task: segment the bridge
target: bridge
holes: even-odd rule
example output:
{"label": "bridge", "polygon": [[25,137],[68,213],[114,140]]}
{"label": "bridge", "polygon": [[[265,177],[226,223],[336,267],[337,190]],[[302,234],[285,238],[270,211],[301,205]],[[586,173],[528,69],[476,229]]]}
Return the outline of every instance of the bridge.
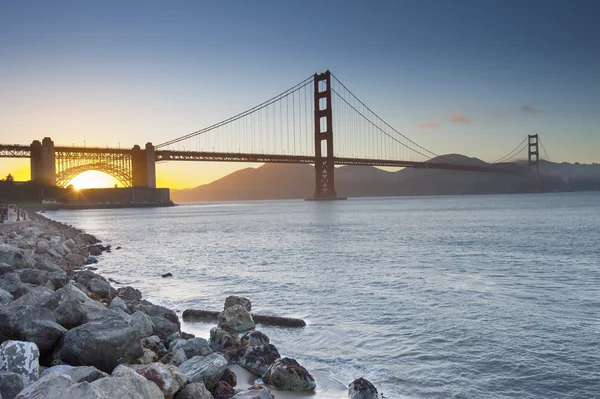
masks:
{"label": "bridge", "polygon": [[[29,158],[31,165],[31,180],[64,187],[79,174],[93,169],[114,176],[125,187],[156,187],[156,163],[166,161],[254,162],[263,163],[300,163],[313,164],[315,169],[315,188],[313,200],[339,199],[335,187],[335,165],[354,165],[440,169],[479,172],[539,175],[540,146],[545,150],[538,135],[528,135],[515,149],[488,165],[459,162],[439,155],[421,146],[395,129],[376,114],[329,71],[309,77],[285,91],[254,107],[208,127],[157,145],[148,142],[143,148],[137,145],[130,149],[68,146],[56,146],[49,136],[40,141],[36,140],[29,145],[0,144],[0,158]],[[524,153],[528,154],[528,168],[522,168],[508,162]]]}

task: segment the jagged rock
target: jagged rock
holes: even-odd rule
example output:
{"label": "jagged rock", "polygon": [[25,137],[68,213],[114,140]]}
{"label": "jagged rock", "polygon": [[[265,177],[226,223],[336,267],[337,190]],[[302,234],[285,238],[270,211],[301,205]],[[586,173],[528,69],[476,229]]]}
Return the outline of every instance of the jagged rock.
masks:
{"label": "jagged rock", "polygon": [[36,248],[36,253],[41,254],[43,254],[47,252],[50,247],[50,246],[48,241],[44,239],[40,239],[37,243]]}
{"label": "jagged rock", "polygon": [[255,324],[251,316],[248,312],[246,308],[241,305],[234,305],[227,308],[217,316],[218,322],[218,327],[223,329],[235,331],[237,332],[250,330],[255,328]]}
{"label": "jagged rock", "polygon": [[235,395],[236,393],[235,389],[234,389],[227,383],[223,381],[219,381],[215,387],[211,390],[212,396],[213,394],[214,399],[229,399]]}
{"label": "jagged rock", "polygon": [[103,372],[92,366],[80,366],[76,367],[68,365],[60,365],[48,368],[42,372],[41,378],[51,374],[55,375],[62,374],[69,375],[74,383],[87,382],[92,382],[98,379],[110,376],[107,373]]}
{"label": "jagged rock", "polygon": [[148,337],[152,335],[154,330],[154,324],[151,318],[146,314],[137,310],[130,318],[129,321],[129,325],[133,328],[138,332],[140,338]]}
{"label": "jagged rock", "polygon": [[29,341],[34,343],[38,346],[41,358],[44,358],[50,355],[62,337],[67,331],[64,327],[53,321],[47,320],[33,320],[23,324],[20,333],[20,339]]}
{"label": "jagged rock", "polygon": [[269,344],[269,338],[265,334],[260,331],[251,331],[244,334],[240,340],[243,346],[254,345],[260,345]]}
{"label": "jagged rock", "polygon": [[167,273],[163,274],[160,276],[164,278],[173,277],[173,274],[169,272]]}
{"label": "jagged rock", "polygon": [[11,245],[4,244],[0,244],[0,263],[5,263],[11,265],[14,269],[33,268],[35,264],[34,259],[25,255],[25,251]]}
{"label": "jagged rock", "polygon": [[208,390],[216,385],[227,366],[228,362],[223,356],[214,353],[205,357],[200,356],[196,356],[179,365],[180,370],[185,374],[190,382],[203,382]]}
{"label": "jagged rock", "polygon": [[133,366],[133,369],[139,374],[145,378],[155,383],[163,393],[165,399],[172,399],[176,393],[187,383],[187,378],[177,367],[160,363],[151,363],[151,364],[140,366]]}
{"label": "jagged rock", "polygon": [[9,272],[13,271],[13,267],[11,265],[4,263],[0,262],[0,276],[3,276],[7,273],[11,273]]}
{"label": "jagged rock", "polygon": [[233,335],[224,330],[217,327],[215,327],[210,330],[209,345],[213,351],[219,351],[226,350],[239,347],[241,344],[239,340]]}
{"label": "jagged rock", "polygon": [[5,290],[14,295],[17,290],[22,286],[22,282],[20,278],[18,273],[14,272],[10,272],[3,275],[0,279],[0,288]]}
{"label": "jagged rock", "polygon": [[118,297],[113,298],[109,306],[110,309],[118,309],[124,311],[122,312],[130,313],[130,312],[125,302],[121,298],[117,296]]}
{"label": "jagged rock", "polygon": [[0,289],[0,305],[6,305],[13,301],[14,299],[13,295],[9,292],[1,288]]}
{"label": "jagged rock", "polygon": [[180,323],[177,314],[173,311],[163,306],[153,304],[150,302],[145,300],[141,300],[139,304],[133,307],[135,311],[141,311],[147,314],[152,317],[161,317],[166,319],[177,325],[177,332],[180,328]]}
{"label": "jagged rock", "polygon": [[7,399],[13,399],[24,387],[24,378],[20,375],[16,373],[12,372],[0,371],[0,398]]}
{"label": "jagged rock", "polygon": [[39,351],[36,345],[32,342],[14,341],[5,341],[0,344],[0,371],[6,371],[16,373],[23,377],[24,384],[26,385],[39,379]]}
{"label": "jagged rock", "polygon": [[269,391],[265,388],[260,388],[258,389],[251,389],[238,393],[231,398],[233,399],[273,399],[273,397]]}
{"label": "jagged rock", "polygon": [[59,270],[60,271],[55,271],[48,274],[48,280],[54,285],[55,289],[59,289],[67,285],[68,281],[68,277],[65,271]]}
{"label": "jagged rock", "polygon": [[76,250],[76,246],[75,242],[71,239],[68,239],[63,242],[63,245],[70,249],[71,251],[75,251]]}
{"label": "jagged rock", "polygon": [[360,378],[353,381],[349,386],[348,399],[378,399],[378,392],[376,388],[367,380],[363,378]]}
{"label": "jagged rock", "polygon": [[66,255],[64,259],[70,264],[76,267],[84,265],[85,261],[85,257],[80,254],[76,253],[71,253]]}
{"label": "jagged rock", "polygon": [[53,291],[41,286],[37,286],[29,288],[28,292],[20,296],[10,304],[10,308],[15,308],[19,306],[41,306],[53,293]]}
{"label": "jagged rock", "polygon": [[138,303],[141,301],[142,295],[140,291],[132,287],[128,286],[127,287],[123,287],[118,289],[117,291],[117,295],[122,299],[126,301],[132,301]]}
{"label": "jagged rock", "polygon": [[157,361],[158,360],[158,356],[152,350],[145,348],[144,349],[144,354],[138,359],[133,363],[138,364],[139,364],[143,365],[153,363]]}
{"label": "jagged rock", "polygon": [[234,372],[227,368],[222,375],[219,381],[223,381],[227,383],[232,387],[235,387],[237,384],[237,378]]}
{"label": "jagged rock", "polygon": [[120,320],[99,320],[84,324],[69,331],[65,334],[60,347],[60,357],[62,361],[72,365],[92,365],[103,371],[108,372],[112,371],[118,364],[130,362],[143,356],[143,349],[137,332],[124,321]]}
{"label": "jagged rock", "polygon": [[249,313],[251,310],[251,301],[246,298],[232,295],[226,298],[224,305],[224,310],[235,305],[240,305],[246,308],[246,309]]}
{"label": "jagged rock", "polygon": [[49,272],[49,273],[62,271],[62,269],[57,265],[53,262],[41,256],[37,256],[34,258],[36,262],[35,267],[36,269],[45,271]]}
{"label": "jagged rock", "polygon": [[116,377],[108,377],[97,380],[91,383],[89,386],[98,391],[102,398],[150,399],[164,399],[164,395],[155,383],[146,379],[134,372],[135,376],[131,375]]}
{"label": "jagged rock", "polygon": [[176,394],[175,399],[214,399],[211,393],[208,391],[203,383],[191,383],[186,385],[183,389]]}
{"label": "jagged rock", "polygon": [[143,347],[151,350],[156,353],[159,357],[163,357],[167,352],[167,350],[162,341],[158,336],[154,335],[142,339],[142,343]]}
{"label": "jagged rock", "polygon": [[174,352],[182,348],[186,356],[189,359],[195,356],[206,356],[213,353],[209,345],[207,340],[202,338],[191,338],[193,339],[186,340],[180,339],[173,341],[169,347],[169,351]]}
{"label": "jagged rock", "polygon": [[97,295],[101,298],[111,299],[116,296],[116,290],[106,281],[102,280],[98,278],[92,278],[88,283],[88,287],[91,292]]}
{"label": "jagged rock", "polygon": [[314,391],[316,388],[316,384],[314,379],[306,369],[299,364],[296,360],[289,358],[279,358],[272,363],[264,377],[265,382],[272,385],[277,389],[281,390],[300,391]]}
{"label": "jagged rock", "polygon": [[48,274],[47,272],[35,269],[23,269],[19,271],[19,276],[22,282],[23,283],[27,283],[37,285],[41,285],[45,284],[48,279]]}
{"label": "jagged rock", "polygon": [[275,346],[271,344],[262,345],[249,346],[243,356],[239,359],[238,363],[252,373],[260,377],[264,377],[268,369],[274,361],[281,357]]}
{"label": "jagged rock", "polygon": [[151,319],[154,326],[154,333],[160,337],[165,338],[174,333],[179,331],[180,327],[179,328],[179,323],[175,323],[172,321],[161,316],[152,316]]}
{"label": "jagged rock", "polygon": [[65,329],[55,322],[55,318],[53,313],[47,309],[37,306],[22,305],[13,307],[11,303],[8,307],[0,310],[0,340],[2,341],[11,339],[16,340],[31,341],[38,345],[42,356],[49,355],[64,333]]}
{"label": "jagged rock", "polygon": [[171,362],[177,366],[179,366],[183,363],[188,360],[188,358],[185,353],[183,349],[178,349],[172,353]]}
{"label": "jagged rock", "polygon": [[35,399],[39,398],[50,399],[75,399],[69,391],[74,384],[70,376],[61,374],[57,375],[50,374],[27,386],[16,396],[16,399]]}

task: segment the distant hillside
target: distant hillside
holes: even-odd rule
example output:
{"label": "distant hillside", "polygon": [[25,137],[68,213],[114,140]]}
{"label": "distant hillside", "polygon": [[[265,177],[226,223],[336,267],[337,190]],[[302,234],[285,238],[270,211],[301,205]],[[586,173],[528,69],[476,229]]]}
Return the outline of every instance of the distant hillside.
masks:
{"label": "distant hillside", "polygon": [[[336,169],[336,188],[339,195],[350,197],[377,196],[436,195],[530,192],[531,188],[529,178],[524,175],[517,175],[461,171],[406,168],[395,172],[391,172],[368,166],[343,166]],[[314,189],[314,169],[312,165],[298,164],[266,164],[256,168],[249,168],[237,171],[214,182],[191,189],[171,190],[171,198],[176,202],[281,199],[300,199],[312,196]],[[543,191],[600,190],[600,164],[585,165],[562,163],[560,164],[542,161],[539,166],[543,177],[539,187]],[[469,158],[455,153],[431,159],[430,162],[453,162],[483,166],[490,165],[476,158]],[[520,169],[528,166],[526,162],[519,162],[497,165],[506,169]]]}

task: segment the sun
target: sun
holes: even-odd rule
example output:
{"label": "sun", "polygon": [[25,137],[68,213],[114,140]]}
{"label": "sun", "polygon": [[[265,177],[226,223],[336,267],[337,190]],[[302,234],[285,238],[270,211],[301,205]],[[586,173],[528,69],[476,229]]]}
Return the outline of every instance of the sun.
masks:
{"label": "sun", "polygon": [[87,171],[77,176],[68,183],[73,185],[76,190],[91,188],[111,188],[118,184],[117,180],[111,176],[102,172],[94,171]]}

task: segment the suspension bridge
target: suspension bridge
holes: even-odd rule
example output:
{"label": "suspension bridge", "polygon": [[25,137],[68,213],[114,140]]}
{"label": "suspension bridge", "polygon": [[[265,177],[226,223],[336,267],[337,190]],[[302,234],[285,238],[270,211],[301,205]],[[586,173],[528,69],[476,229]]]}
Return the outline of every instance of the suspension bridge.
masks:
{"label": "suspension bridge", "polygon": [[[97,170],[113,176],[125,187],[156,187],[156,162],[172,161],[239,162],[274,163],[300,163],[313,164],[315,171],[315,186],[313,200],[331,200],[339,198],[335,188],[335,165],[354,165],[456,170],[474,172],[529,174],[535,177],[539,176],[540,146],[550,160],[538,135],[527,135],[517,147],[491,164],[483,165],[456,161],[440,155],[418,144],[391,126],[363,102],[329,71],[309,77],[259,105],[207,127],[157,145],[147,143],[143,148],[137,145],[130,149],[68,146],[58,146],[48,137],[28,145],[0,144],[0,158],[29,158],[31,163],[31,180],[64,187],[77,175],[89,170]],[[529,168],[517,166],[510,161],[523,157],[526,152]]]}

